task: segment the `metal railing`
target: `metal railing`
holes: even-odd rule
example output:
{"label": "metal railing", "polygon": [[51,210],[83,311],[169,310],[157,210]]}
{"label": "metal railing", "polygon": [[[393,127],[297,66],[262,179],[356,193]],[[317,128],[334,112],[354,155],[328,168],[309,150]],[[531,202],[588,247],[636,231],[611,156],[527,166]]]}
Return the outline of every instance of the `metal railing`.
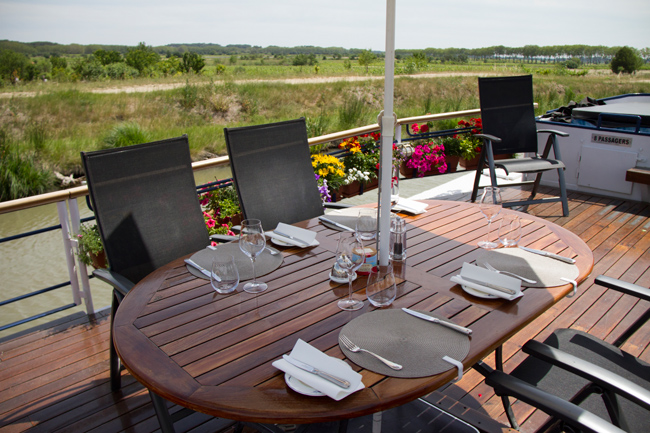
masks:
{"label": "metal railing", "polygon": [[[73,234],[78,233],[81,223],[94,219],[94,217],[81,218],[77,199],[88,196],[87,186],[83,186],[0,203],[0,215],[8,213],[50,204],[56,204],[60,224],[34,230],[0,239],[0,244],[23,238],[57,230],[61,230],[69,281],[60,283],[0,302],[0,307],[69,286],[72,291],[73,303],[59,306],[53,309],[7,324],[0,326],[1,331],[77,306],[84,304],[87,314],[93,314],[94,310],[89,279],[93,277],[88,272],[85,264],[76,259],[77,242]],[[470,116],[481,114],[479,109],[396,119],[396,143],[402,143],[402,126],[417,123]],[[381,130],[378,123],[357,128],[308,139],[309,146],[327,143]],[[194,172],[229,165],[229,157],[223,156],[202,161],[194,162],[192,165]],[[202,193],[230,185],[233,179],[225,179],[198,186],[198,192]]]}

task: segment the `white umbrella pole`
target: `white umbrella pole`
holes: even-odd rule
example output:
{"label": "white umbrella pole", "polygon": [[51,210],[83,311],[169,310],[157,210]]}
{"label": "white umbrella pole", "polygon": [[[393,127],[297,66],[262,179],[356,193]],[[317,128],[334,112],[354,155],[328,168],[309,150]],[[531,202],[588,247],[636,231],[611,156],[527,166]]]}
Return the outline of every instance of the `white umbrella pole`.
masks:
{"label": "white umbrella pole", "polygon": [[381,172],[380,176],[381,182],[379,202],[379,264],[385,267],[389,262],[389,245],[391,198],[392,156],[392,147],[394,135],[395,123],[393,103],[394,91],[394,69],[395,47],[395,22],[396,0],[387,0],[386,27],[385,73],[384,109],[381,121],[381,133],[380,168]]}

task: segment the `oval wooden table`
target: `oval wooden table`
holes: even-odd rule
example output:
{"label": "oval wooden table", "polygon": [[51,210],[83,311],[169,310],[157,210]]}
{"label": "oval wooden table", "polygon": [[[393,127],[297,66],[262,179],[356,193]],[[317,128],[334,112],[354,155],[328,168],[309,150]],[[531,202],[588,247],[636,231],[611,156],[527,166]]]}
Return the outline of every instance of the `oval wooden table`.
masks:
{"label": "oval wooden table", "polygon": [[[260,279],[268,283],[268,290],[256,296],[243,292],[240,285],[233,295],[218,295],[207,280],[197,278],[187,271],[182,257],[155,271],[135,286],[121,303],[114,321],[114,341],[120,357],[131,374],[152,391],[173,402],[197,411],[233,420],[269,423],[313,423],[361,416],[404,404],[437,389],[455,378],[455,369],[434,376],[412,379],[387,377],[362,368],[348,361],[362,376],[366,388],[339,401],[324,397],[307,397],[287,388],[282,373],[270,364],[291,350],[299,337],[331,356],[346,359],[337,343],[339,330],[351,320],[372,310],[366,299],[364,308],[355,312],[341,311],[335,303],[347,294],[347,284],[333,284],[328,277],[334,258],[338,233],[313,219],[295,225],[317,231],[320,245],[309,249],[285,249],[281,267]],[[405,281],[399,285],[397,298],[390,308],[406,307],[435,312],[473,330],[469,354],[463,362],[466,369],[489,354],[572,290],[571,284],[548,289],[525,289],[525,296],[514,301],[480,299],[467,294],[448,278],[458,273],[464,262],[471,262],[482,251],[475,245],[487,233],[486,221],[476,204],[430,200],[427,213],[408,218],[408,259],[395,270]],[[593,254],[578,236],[554,224],[526,214],[519,214],[524,221],[521,244],[575,258],[579,271],[578,282],[584,281],[593,268]],[[355,281],[355,297],[364,298],[365,277]]]}

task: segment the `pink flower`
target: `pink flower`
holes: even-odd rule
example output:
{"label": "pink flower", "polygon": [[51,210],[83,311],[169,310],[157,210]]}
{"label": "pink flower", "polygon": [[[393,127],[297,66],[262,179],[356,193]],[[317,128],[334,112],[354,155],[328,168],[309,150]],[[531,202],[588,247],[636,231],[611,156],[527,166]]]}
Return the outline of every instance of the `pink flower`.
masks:
{"label": "pink flower", "polygon": [[211,218],[206,221],[206,223],[207,227],[211,228],[215,227],[216,223],[217,222],[213,219]]}
{"label": "pink flower", "polygon": [[211,245],[212,247],[216,247],[218,245],[217,242],[213,241],[211,241]]}
{"label": "pink flower", "polygon": [[413,133],[416,133],[416,135],[419,131],[420,130],[418,124],[414,124],[416,123],[412,124],[412,129]]}

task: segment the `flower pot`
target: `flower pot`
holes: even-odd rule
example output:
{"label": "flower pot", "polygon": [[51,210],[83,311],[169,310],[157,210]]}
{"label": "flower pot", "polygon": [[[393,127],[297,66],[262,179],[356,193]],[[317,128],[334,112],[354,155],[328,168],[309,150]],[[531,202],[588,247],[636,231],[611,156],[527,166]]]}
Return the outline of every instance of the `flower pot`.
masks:
{"label": "flower pot", "polygon": [[337,198],[347,198],[355,196],[359,194],[361,189],[361,183],[358,181],[354,181],[347,185],[343,185],[338,189],[337,194]]}
{"label": "flower pot", "polygon": [[238,214],[228,217],[221,217],[217,218],[217,222],[219,225],[226,224],[230,222],[233,226],[240,225],[243,219],[243,215],[242,213],[238,213]]}
{"label": "flower pot", "polygon": [[96,269],[102,269],[107,267],[107,261],[105,251],[102,250],[97,254],[90,252],[88,254],[91,260],[92,264],[92,266]]}
{"label": "flower pot", "polygon": [[[478,155],[469,160],[464,158],[460,158],[459,164],[463,169],[468,170],[475,170],[478,166],[479,159],[480,155]],[[513,156],[508,154],[501,155],[495,155],[494,160],[510,159]]]}
{"label": "flower pot", "polygon": [[447,165],[447,169],[446,173],[453,173],[457,171],[457,168],[459,163],[460,157],[458,156],[452,156],[450,155],[445,157],[445,160]]}

